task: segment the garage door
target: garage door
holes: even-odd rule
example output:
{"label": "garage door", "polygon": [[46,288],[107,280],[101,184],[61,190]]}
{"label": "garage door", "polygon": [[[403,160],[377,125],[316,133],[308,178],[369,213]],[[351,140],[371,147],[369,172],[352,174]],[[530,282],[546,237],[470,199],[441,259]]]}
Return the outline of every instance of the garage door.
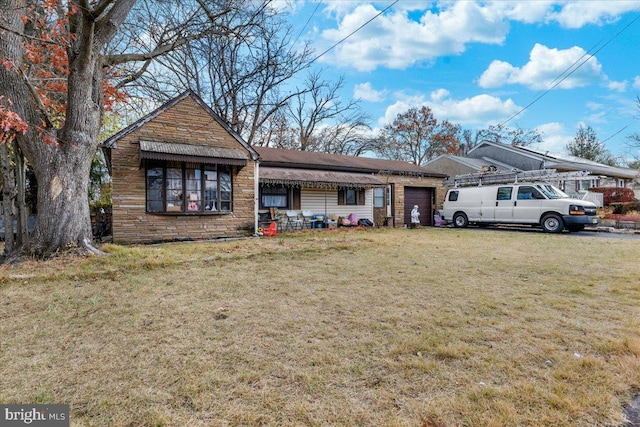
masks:
{"label": "garage door", "polygon": [[420,213],[420,225],[432,225],[433,218],[432,217],[432,203],[434,191],[434,188],[418,187],[404,187],[404,194],[405,201],[404,206],[404,224],[411,225],[411,211],[415,205],[417,205]]}

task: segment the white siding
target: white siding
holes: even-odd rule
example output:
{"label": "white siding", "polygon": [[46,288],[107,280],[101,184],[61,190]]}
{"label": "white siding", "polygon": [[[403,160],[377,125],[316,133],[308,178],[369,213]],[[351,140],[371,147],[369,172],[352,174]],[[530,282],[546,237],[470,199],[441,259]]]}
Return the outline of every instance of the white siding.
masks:
{"label": "white siding", "polygon": [[373,220],[373,189],[365,189],[365,204],[356,206],[352,205],[338,205],[338,189],[326,189],[328,190],[303,188],[301,191],[301,210],[310,211],[316,214],[326,214],[328,217],[333,215],[338,216],[345,217],[352,213],[356,215],[359,219],[367,218]]}

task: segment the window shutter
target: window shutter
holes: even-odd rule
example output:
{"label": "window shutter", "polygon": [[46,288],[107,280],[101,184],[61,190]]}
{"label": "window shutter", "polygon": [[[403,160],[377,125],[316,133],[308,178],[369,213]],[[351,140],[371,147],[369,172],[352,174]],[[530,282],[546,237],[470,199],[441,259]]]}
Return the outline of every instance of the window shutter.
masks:
{"label": "window shutter", "polygon": [[346,203],[346,197],[345,190],[343,189],[338,189],[338,205],[345,205]]}
{"label": "window shutter", "polygon": [[365,190],[363,189],[359,189],[358,192],[358,205],[365,205]]}

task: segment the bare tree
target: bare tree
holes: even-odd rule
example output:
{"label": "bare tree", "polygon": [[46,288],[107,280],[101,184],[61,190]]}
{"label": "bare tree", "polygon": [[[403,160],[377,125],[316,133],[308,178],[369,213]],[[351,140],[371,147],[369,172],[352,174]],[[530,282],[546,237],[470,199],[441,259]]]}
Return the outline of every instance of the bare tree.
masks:
{"label": "bare tree", "polygon": [[478,130],[478,138],[482,141],[507,144],[517,146],[526,146],[541,142],[541,136],[539,132],[535,130],[526,130],[519,127],[511,128],[498,125],[491,125],[486,128]]}
{"label": "bare tree", "polygon": [[371,140],[368,136],[369,127],[368,123],[370,119],[359,107],[359,101],[353,100],[343,101],[340,96],[340,91],[345,83],[343,77],[333,83],[321,78],[322,71],[317,71],[308,75],[303,89],[297,89],[295,97],[288,106],[287,121],[297,134],[297,138],[289,138],[284,141],[275,141],[278,146],[305,151],[313,151],[351,155],[359,155],[371,148]]}
{"label": "bare tree", "polygon": [[[305,42],[296,49],[292,35],[292,28],[282,11],[269,7],[267,1],[258,8],[215,16],[219,25],[234,29],[233,35],[211,34],[191,43],[184,45],[158,60],[159,66],[155,67],[153,75],[148,75],[139,80],[138,91],[154,99],[163,101],[188,88],[199,94],[212,108],[219,115],[250,144],[266,145],[268,141],[264,141],[256,136],[266,134],[262,127],[270,123],[270,118],[286,105],[297,93],[281,89],[295,76],[312,64],[311,51]],[[151,36],[154,44],[161,44],[166,34],[158,33]],[[153,18],[154,10],[140,12]]]}

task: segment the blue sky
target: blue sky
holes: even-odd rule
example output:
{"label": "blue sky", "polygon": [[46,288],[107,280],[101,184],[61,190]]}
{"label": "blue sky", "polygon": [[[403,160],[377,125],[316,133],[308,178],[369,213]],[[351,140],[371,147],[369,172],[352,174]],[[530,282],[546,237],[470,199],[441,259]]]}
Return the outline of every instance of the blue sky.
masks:
{"label": "blue sky", "polygon": [[[326,79],[345,77],[344,96],[362,99],[361,106],[372,116],[374,128],[380,127],[411,107],[429,106],[439,120],[447,119],[469,130],[505,122],[521,110],[526,109],[505,125],[538,130],[545,140],[537,148],[563,154],[566,143],[574,137],[580,124],[592,126],[598,137],[615,156],[624,156],[629,151],[625,144],[628,134],[640,133],[640,111],[635,101],[640,92],[640,1],[605,0],[597,1],[441,1],[400,0],[374,20],[318,59],[316,66],[324,69]],[[275,0],[271,3],[290,12],[298,42],[308,40],[318,55],[325,51],[392,4],[393,0],[383,1],[333,0],[329,1]]]}

